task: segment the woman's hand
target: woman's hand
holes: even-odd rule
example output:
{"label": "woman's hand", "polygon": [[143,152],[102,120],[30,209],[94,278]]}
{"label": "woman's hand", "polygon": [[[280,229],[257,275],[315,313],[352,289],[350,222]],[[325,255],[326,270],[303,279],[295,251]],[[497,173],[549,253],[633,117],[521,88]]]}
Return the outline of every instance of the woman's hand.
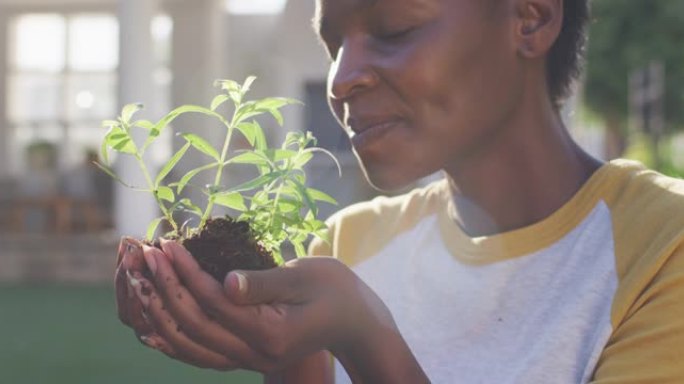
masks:
{"label": "woman's hand", "polygon": [[[231,366],[266,372],[282,369],[291,362],[323,349],[344,351],[350,342],[379,327],[396,329],[389,313],[382,302],[346,267],[334,259],[322,257],[294,260],[279,268],[263,271],[239,271],[228,274],[223,286],[202,270],[188,252],[175,242],[163,241],[162,246],[163,252],[154,248],[145,248],[144,256],[153,275],[153,287],[147,296],[142,289],[136,290],[155,330],[167,342],[175,353],[190,356],[196,355],[193,351],[203,348],[225,357]],[[140,287],[147,283],[140,280]]]}
{"label": "woman's hand", "polygon": [[[145,338],[147,344],[175,358],[197,366],[218,369],[244,368],[264,372],[277,372],[291,363],[322,349],[328,349],[341,360],[353,378],[373,382],[420,382],[424,375],[397,330],[388,310],[379,298],[345,266],[332,258],[316,257],[294,260],[281,267],[263,271],[236,271],[229,274],[222,285],[201,269],[189,253],[175,242],[162,241],[162,250],[144,246],[143,256],[152,275],[151,282],[140,273],[129,273],[128,279],[145,314],[144,319],[153,332]],[[417,374],[406,374],[408,369]]]}
{"label": "woman's hand", "polygon": [[153,328],[148,324],[143,315],[143,307],[135,292],[134,288],[129,284],[129,280],[133,275],[140,276],[147,270],[143,254],[142,244],[138,241],[132,238],[125,237],[121,239],[119,246],[116,265],[115,276],[115,287],[117,310],[119,319],[126,325],[133,329],[137,337],[141,342],[145,343],[148,337],[155,335]]}

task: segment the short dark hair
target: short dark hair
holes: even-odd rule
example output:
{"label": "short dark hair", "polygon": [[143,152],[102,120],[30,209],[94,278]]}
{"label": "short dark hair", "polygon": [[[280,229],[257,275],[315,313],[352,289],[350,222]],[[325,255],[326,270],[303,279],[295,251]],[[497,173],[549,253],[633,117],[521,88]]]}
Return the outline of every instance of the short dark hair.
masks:
{"label": "short dark hair", "polygon": [[582,67],[586,42],[586,27],[589,17],[589,9],[588,0],[563,0],[564,16],[562,29],[556,41],[552,47],[547,57],[547,79],[549,92],[552,102],[559,109],[571,92],[573,81],[579,77]]}

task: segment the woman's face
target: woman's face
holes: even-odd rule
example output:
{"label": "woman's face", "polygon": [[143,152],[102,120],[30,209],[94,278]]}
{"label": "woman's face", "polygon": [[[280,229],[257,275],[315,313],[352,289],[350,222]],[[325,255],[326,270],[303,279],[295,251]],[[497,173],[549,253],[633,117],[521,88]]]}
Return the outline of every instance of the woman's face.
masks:
{"label": "woman's face", "polygon": [[328,86],[329,103],[335,115],[349,133],[355,151],[370,182],[380,189],[397,189],[439,170],[457,167],[462,160],[484,149],[504,122],[519,97],[521,72],[512,35],[511,13],[507,1],[492,0],[317,0],[317,29],[331,58]]}

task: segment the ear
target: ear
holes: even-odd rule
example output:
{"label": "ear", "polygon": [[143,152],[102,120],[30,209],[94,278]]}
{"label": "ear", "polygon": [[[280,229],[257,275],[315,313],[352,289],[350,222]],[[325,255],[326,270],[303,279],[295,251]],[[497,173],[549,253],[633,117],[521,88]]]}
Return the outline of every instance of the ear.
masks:
{"label": "ear", "polygon": [[562,28],[563,20],[563,2],[569,0],[515,0],[516,8],[516,40],[518,53],[522,56],[528,58],[536,58],[545,56],[555,42],[559,35]]}

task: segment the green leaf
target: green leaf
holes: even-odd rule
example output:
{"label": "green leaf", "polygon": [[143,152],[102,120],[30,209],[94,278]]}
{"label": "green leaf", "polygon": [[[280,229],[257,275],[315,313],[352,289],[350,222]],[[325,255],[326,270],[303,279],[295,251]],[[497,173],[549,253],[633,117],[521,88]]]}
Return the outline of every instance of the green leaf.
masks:
{"label": "green leaf", "polygon": [[322,221],[311,218],[312,219],[305,220],[304,223],[307,228],[308,232],[314,232],[327,229],[327,225]]}
{"label": "green leaf", "polygon": [[242,192],[252,190],[258,188],[271,182],[284,175],[287,172],[281,171],[277,171],[262,175],[256,178],[229,189],[227,192]]}
{"label": "green leaf", "polygon": [[117,125],[118,126],[111,126],[105,135],[104,141],[106,141],[112,147],[112,143],[116,140],[120,140],[122,138],[129,137],[128,133],[123,129],[121,127]]}
{"label": "green leaf", "polygon": [[277,149],[269,149],[263,150],[246,151],[234,157],[229,160],[230,163],[249,164],[274,166],[278,162],[289,159],[297,155],[297,152],[289,150]]}
{"label": "green leaf", "polygon": [[251,88],[252,84],[253,84],[257,77],[255,76],[248,76],[244,82],[241,87],[241,91],[243,95],[247,93]]}
{"label": "green leaf", "polygon": [[188,141],[191,145],[203,153],[213,158],[218,161],[220,160],[220,156],[217,150],[203,138],[197,135],[189,133],[181,135],[184,139]]}
{"label": "green leaf", "polygon": [[95,165],[101,170],[107,174],[111,177],[116,181],[128,188],[129,188],[133,189],[134,188],[130,185],[126,183],[117,175],[115,173],[111,168],[98,162],[94,162]]}
{"label": "green leaf", "polygon": [[248,141],[253,148],[256,144],[259,137],[263,137],[265,142],[265,137],[262,129],[260,125],[255,121],[249,122],[243,122],[237,125],[236,127]]}
{"label": "green leaf", "polygon": [[190,147],[191,143],[186,143],[183,147],[179,149],[165,165],[157,176],[155,182],[155,187],[158,187],[163,180],[173,169]]}
{"label": "green leaf", "polygon": [[263,131],[259,125],[259,129],[255,131],[255,141],[254,148],[257,150],[266,150],[268,146],[267,140],[265,135]]}
{"label": "green leaf", "polygon": [[215,96],[211,103],[210,110],[214,111],[225,102],[230,99],[228,95],[224,94],[220,94],[220,95]]}
{"label": "green leaf", "polygon": [[273,162],[278,162],[292,158],[298,154],[296,151],[289,150],[285,149],[268,149],[262,152]]}
{"label": "green leaf", "polygon": [[267,98],[256,101],[254,105],[254,112],[269,112],[273,116],[281,127],[284,123],[282,115],[279,109],[289,104],[302,104],[297,100],[287,98],[277,97]]}
{"label": "green leaf", "polygon": [[138,152],[135,143],[129,138],[124,138],[116,142],[112,147],[112,149],[118,152],[129,154],[135,154]]}
{"label": "green leaf", "polygon": [[128,133],[124,130],[119,127],[112,127],[106,135],[104,140],[109,147],[118,152],[130,154],[134,154],[137,153],[137,148],[135,144]]}
{"label": "green leaf", "polygon": [[247,209],[243,196],[237,192],[231,192],[227,193],[220,193],[214,196],[214,202],[217,204],[240,211],[246,211]]}
{"label": "green leaf", "polygon": [[283,213],[298,212],[302,207],[302,205],[300,201],[296,200],[281,198],[278,201],[278,210]]}
{"label": "green leaf", "polygon": [[268,195],[264,190],[256,192],[253,196],[252,195],[251,201],[253,209],[260,208],[267,205],[268,204],[270,200]]}
{"label": "green leaf", "polygon": [[277,109],[271,109],[267,111],[272,115],[279,125],[280,126],[282,127],[284,123],[284,119],[281,112]]}
{"label": "green leaf", "polygon": [[270,98],[266,98],[259,100],[255,102],[255,108],[259,110],[269,111],[270,110],[275,110],[283,107],[290,104],[303,104],[299,101],[294,99],[281,97],[272,97]]}
{"label": "green leaf", "polygon": [[169,187],[164,186],[160,186],[156,191],[156,195],[161,199],[167,201],[173,204],[175,200],[175,196],[172,189]]}
{"label": "green leaf", "polygon": [[299,258],[305,257],[307,256],[307,252],[305,248],[301,242],[297,241],[291,241],[291,242],[295,249],[296,256]]}
{"label": "green leaf", "polygon": [[[300,184],[306,184],[306,175],[303,170],[299,170],[297,171],[292,171],[288,176],[290,180],[296,181]],[[294,187],[299,189],[299,187],[295,183]]]}
{"label": "green leaf", "polygon": [[164,219],[163,217],[160,217],[155,219],[148,225],[146,233],[146,238],[148,241],[152,241],[159,225]]}
{"label": "green leaf", "polygon": [[201,209],[193,203],[188,198],[184,198],[174,204],[170,209],[173,213],[175,211],[181,210],[193,213],[201,217],[203,213]]}
{"label": "green leaf", "polygon": [[177,193],[180,194],[188,183],[189,183],[191,179],[201,172],[207,170],[217,167],[219,163],[213,163],[196,168],[190,171],[184,175],[178,183],[176,183]]}
{"label": "green leaf", "polygon": [[282,144],[282,148],[286,148],[292,145],[297,143],[302,135],[302,133],[300,132],[292,131],[287,133],[285,139]]}
{"label": "green leaf", "polygon": [[132,104],[128,104],[123,107],[121,115],[121,120],[126,123],[130,123],[130,121],[134,114],[139,111],[143,109],[143,104],[139,103],[134,103]]}
{"label": "green leaf", "polygon": [[204,186],[206,187],[205,188],[204,191],[206,195],[212,195],[224,192],[220,185],[208,184]]}
{"label": "green leaf", "polygon": [[313,153],[309,151],[302,151],[298,153],[297,154],[292,161],[292,165],[293,169],[302,169],[313,157]]}
{"label": "green leaf", "polygon": [[178,117],[186,113],[197,113],[213,117],[221,121],[224,125],[228,125],[228,123],[223,116],[207,108],[195,105],[185,105],[178,107],[170,112],[160,120],[150,132],[150,136],[154,137],[159,136],[162,131]]}
{"label": "green leaf", "polygon": [[109,165],[109,157],[108,144],[106,140],[102,140],[101,146],[100,149],[100,154],[102,159],[106,165]]}
{"label": "green leaf", "polygon": [[245,121],[250,118],[258,116],[266,112],[266,110],[257,110],[255,106],[255,101],[250,101],[248,102],[242,103],[235,113],[234,118],[235,124],[239,124]]}
{"label": "green leaf", "polygon": [[330,240],[331,240],[329,231],[326,225],[326,228],[320,230],[313,233],[313,235],[328,244],[330,244]]}
{"label": "green leaf", "polygon": [[323,201],[331,204],[336,205],[338,204],[336,200],[334,198],[327,194],[319,190],[311,188],[307,188],[307,192],[312,199],[316,201]]}
{"label": "green leaf", "polygon": [[232,80],[226,79],[215,80],[215,86],[219,87],[223,90],[231,92],[236,92],[240,90],[240,84]]}
{"label": "green leaf", "polygon": [[133,125],[147,130],[151,130],[155,128],[155,123],[152,122],[148,120],[138,120],[134,122]]}
{"label": "green leaf", "polygon": [[275,248],[272,252],[272,253],[274,260],[278,266],[283,265],[285,262],[279,250],[275,250]]}
{"label": "green leaf", "polygon": [[309,233],[305,231],[299,230],[296,228],[290,228],[288,234],[289,240],[293,242],[295,241],[304,243],[303,242],[308,238],[309,234]]}
{"label": "green leaf", "polygon": [[237,105],[241,103],[243,94],[241,91],[241,85],[236,82],[232,80],[219,80],[214,83],[222,88],[227,94],[233,102]]}
{"label": "green leaf", "polygon": [[228,160],[228,163],[239,164],[250,164],[268,166],[272,166],[269,158],[265,154],[254,151],[246,151]]}
{"label": "green leaf", "polygon": [[102,127],[105,128],[110,128],[119,127],[120,123],[118,121],[114,120],[104,120],[102,123]]}
{"label": "green leaf", "polygon": [[298,190],[306,205],[310,210],[315,217],[318,213],[318,208],[314,200],[309,193],[307,187],[295,177],[291,177],[290,179]]}

